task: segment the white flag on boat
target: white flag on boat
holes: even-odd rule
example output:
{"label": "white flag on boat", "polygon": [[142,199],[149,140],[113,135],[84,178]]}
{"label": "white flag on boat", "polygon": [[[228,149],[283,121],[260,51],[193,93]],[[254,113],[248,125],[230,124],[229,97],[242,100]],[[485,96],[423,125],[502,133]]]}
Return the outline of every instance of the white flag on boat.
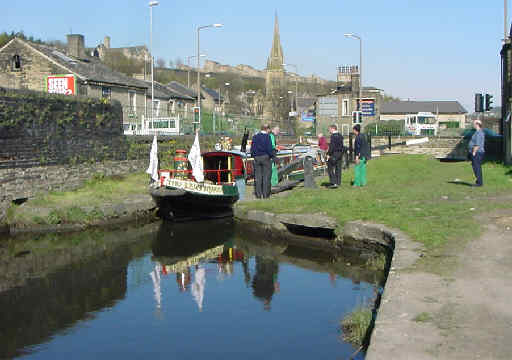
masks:
{"label": "white flag on boat", "polygon": [[188,156],[188,159],[191,164],[192,168],[192,174],[197,182],[204,182],[203,164],[203,160],[201,156],[199,141],[198,133],[196,133],[195,140]]}
{"label": "white flag on boat", "polygon": [[148,169],[147,168],[146,173],[150,174],[152,179],[155,181],[159,181],[158,170],[158,156],[157,141],[157,137],[155,133],[150,153],[150,161]]}

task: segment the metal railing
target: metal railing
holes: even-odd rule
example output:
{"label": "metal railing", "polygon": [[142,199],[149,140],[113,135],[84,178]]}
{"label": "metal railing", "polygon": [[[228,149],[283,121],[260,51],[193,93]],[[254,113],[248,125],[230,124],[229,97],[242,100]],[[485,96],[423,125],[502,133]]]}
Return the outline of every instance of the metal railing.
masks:
{"label": "metal railing", "polygon": [[[186,111],[182,109],[174,111],[160,108],[158,116],[151,121],[150,117],[144,114],[144,109],[140,112],[136,109],[125,106],[123,109],[123,126],[127,135],[151,135],[155,133],[167,133],[173,135],[194,135],[194,123],[196,120],[192,110]],[[242,135],[246,128],[252,132],[258,131],[262,121],[259,117],[208,111],[203,110],[201,117],[201,123],[199,127],[201,135],[224,135],[231,136]]]}

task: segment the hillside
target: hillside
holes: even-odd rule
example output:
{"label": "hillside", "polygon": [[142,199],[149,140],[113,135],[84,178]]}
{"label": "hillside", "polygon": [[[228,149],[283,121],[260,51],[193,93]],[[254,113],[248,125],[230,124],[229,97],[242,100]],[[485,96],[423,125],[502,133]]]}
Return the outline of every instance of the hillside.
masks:
{"label": "hillside", "polygon": [[[207,73],[201,73],[201,84],[212,89],[221,89],[221,93],[224,97],[227,93],[230,104],[230,112],[238,113],[243,112],[247,97],[252,95],[262,99],[265,93],[265,79],[261,77],[256,77],[244,76],[237,73],[227,72],[209,72]],[[324,81],[322,83],[311,81],[304,81],[303,79],[297,83],[299,97],[313,97],[316,95],[326,93],[336,86],[335,81]],[[177,81],[187,86],[189,74],[187,70],[163,68],[155,68],[155,80],[161,83],[165,84],[171,81]],[[197,87],[197,71],[190,70],[190,87]],[[295,92],[295,81],[293,77],[289,77],[288,86],[289,90]],[[229,82],[228,86],[224,85]]]}

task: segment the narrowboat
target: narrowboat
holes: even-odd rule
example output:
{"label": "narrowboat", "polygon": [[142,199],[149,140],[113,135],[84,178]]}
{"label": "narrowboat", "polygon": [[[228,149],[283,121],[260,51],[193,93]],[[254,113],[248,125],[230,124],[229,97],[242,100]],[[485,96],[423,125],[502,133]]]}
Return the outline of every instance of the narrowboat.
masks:
{"label": "narrowboat", "polygon": [[230,211],[234,203],[245,193],[245,179],[246,175],[245,166],[246,155],[240,152],[232,151],[215,151],[202,153],[204,182],[196,182],[184,151],[176,150],[175,169],[165,169],[159,170],[159,182],[151,189],[151,194],[163,218],[172,217],[174,213],[178,212],[210,214],[213,218],[216,214],[221,215]]}

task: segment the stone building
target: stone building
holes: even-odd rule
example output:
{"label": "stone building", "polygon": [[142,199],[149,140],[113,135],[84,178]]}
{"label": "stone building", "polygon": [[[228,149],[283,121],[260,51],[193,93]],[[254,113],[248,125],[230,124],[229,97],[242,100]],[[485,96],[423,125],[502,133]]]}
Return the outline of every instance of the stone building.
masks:
{"label": "stone building", "polygon": [[501,52],[501,71],[502,77],[501,82],[502,88],[501,107],[502,111],[501,116],[502,118],[500,128],[500,132],[503,136],[503,151],[504,159],[507,164],[512,164],[512,123],[511,119],[512,107],[512,27],[510,33],[504,41]]}
{"label": "stone building", "polygon": [[87,55],[84,45],[84,36],[77,34],[69,34],[67,38],[67,49],[65,53],[53,47],[32,43],[18,38],[14,38],[0,49],[0,87],[19,89],[27,89],[44,92],[96,98],[102,98],[119,101],[123,108],[123,119],[130,122],[138,121],[147,113],[146,98],[149,86],[144,82],[113,71],[106,66],[96,57]]}
{"label": "stone building", "polygon": [[[360,75],[358,66],[340,66],[337,70],[337,84],[336,89],[327,94],[318,96],[316,104],[316,116],[317,132],[321,132],[326,133],[329,125],[335,123],[343,134],[348,134],[355,123],[360,123],[362,126],[379,120],[383,91],[374,87],[363,87],[362,92],[362,101],[359,101]],[[360,118],[356,113],[361,110]]]}
{"label": "stone building", "polygon": [[266,76],[266,89],[263,113],[263,120],[274,125],[279,125],[284,131],[291,131],[288,114],[290,107],[284,65],[284,55],[280,40],[278,18],[276,13],[275,20],[272,48],[267,61]]}
{"label": "stone building", "polygon": [[186,110],[188,105],[189,104],[194,102],[194,97],[181,93],[171,88],[157,82],[152,83],[155,91],[153,98],[151,95],[152,88],[151,81],[145,80],[146,85],[148,86],[147,99],[147,108],[150,109],[152,99],[154,102],[154,117],[169,117],[174,116],[178,113]]}
{"label": "stone building", "polygon": [[[211,89],[202,85],[201,90],[201,106],[203,111],[210,112],[214,111],[219,112],[225,112],[227,104],[229,103],[228,94],[221,93],[221,89]],[[173,81],[166,85],[166,87],[176,92],[188,97],[192,100],[185,103],[185,110],[190,112],[197,101],[197,88],[189,88],[179,82]]]}
{"label": "stone building", "polygon": [[120,54],[126,57],[126,58],[135,60],[141,62],[147,62],[150,68],[150,60],[151,56],[149,51],[145,45],[129,47],[111,48],[111,36],[105,36],[103,43],[98,45],[93,49],[88,49],[91,56],[95,56],[100,58],[104,63],[107,59],[109,54]]}

